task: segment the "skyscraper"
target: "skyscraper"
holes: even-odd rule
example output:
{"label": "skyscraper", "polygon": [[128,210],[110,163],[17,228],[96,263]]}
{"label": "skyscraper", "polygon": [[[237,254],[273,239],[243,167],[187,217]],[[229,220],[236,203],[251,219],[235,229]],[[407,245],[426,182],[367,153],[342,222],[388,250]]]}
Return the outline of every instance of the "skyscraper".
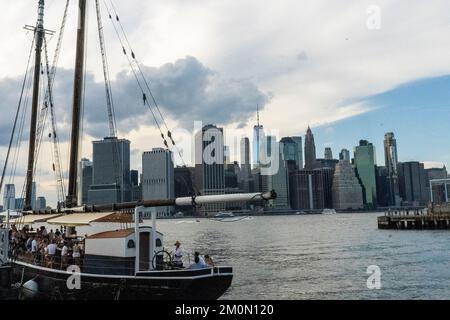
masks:
{"label": "skyscraper", "polygon": [[15,202],[16,198],[15,197],[15,185],[13,184],[6,184],[4,189],[3,202],[3,208],[5,211],[9,209],[10,210],[18,209],[16,208]]}
{"label": "skyscraper", "polygon": [[389,192],[390,192],[389,188],[388,171],[386,167],[384,166],[376,166],[376,176],[377,198],[377,203],[378,207],[388,207],[389,205],[390,199]]}
{"label": "skyscraper", "polygon": [[297,170],[291,173],[289,177],[289,190],[291,207],[295,210],[302,209],[323,209],[331,206],[331,188],[332,174],[333,170],[326,168],[327,169],[304,170]]}
{"label": "skyscraper", "polygon": [[375,156],[375,149],[372,143],[370,143],[366,140],[360,140],[359,145],[354,148],[354,161],[356,169],[357,174],[364,188],[365,202],[366,205],[371,208],[375,208],[377,206],[376,195],[377,194],[375,168],[376,161]]}
{"label": "skyscraper", "polygon": [[285,161],[289,161],[290,160],[295,161],[295,163],[298,169],[302,169],[303,165],[302,152],[301,137],[283,137],[280,141],[280,151]]}
{"label": "skyscraper", "polygon": [[315,147],[314,136],[309,126],[308,127],[305,137],[305,150],[304,155],[305,153],[305,170],[312,170],[315,168],[316,156],[316,151]]}
{"label": "skyscraper", "polygon": [[348,161],[342,160],[336,165],[335,173],[334,173],[332,190],[333,206],[336,209],[360,209],[364,207],[363,202],[363,195],[362,188],[359,182],[351,165]]}
{"label": "skyscraper", "polygon": [[340,153],[339,154],[339,160],[344,160],[350,162],[350,154],[349,150],[346,149],[342,149]]}
{"label": "skyscraper", "polygon": [[298,157],[297,155],[298,162],[297,165],[299,169],[303,168],[303,152],[302,137],[300,136],[292,136],[291,139],[295,141],[297,144]]}
{"label": "skyscraper", "polygon": [[[142,156],[142,194],[143,200],[158,200],[173,199],[175,195],[174,186],[174,170],[173,155],[171,151],[163,148],[153,148],[152,151],[144,152]],[[168,206],[166,207],[157,207],[156,210],[158,216],[169,216],[173,211],[173,207]]]}
{"label": "skyscraper", "polygon": [[324,153],[324,159],[327,160],[332,160],[333,158],[332,149],[330,147],[326,147]]}
{"label": "skyscraper", "polygon": [[[263,191],[276,190],[277,194],[277,198],[266,203],[266,207],[276,209],[290,209],[289,192],[289,174],[287,166],[287,161],[284,154],[286,144],[278,143],[274,143],[276,150],[271,150],[271,154],[272,154],[278,151],[279,155],[278,166],[277,170],[268,175],[263,176]],[[290,155],[296,157],[298,153],[294,150],[290,150],[293,151]],[[291,138],[289,144],[293,143],[296,147],[296,144]],[[271,137],[270,140],[275,139],[275,137]]]}
{"label": "skyscraper", "polygon": [[42,196],[38,197],[37,196],[36,206],[36,210],[45,210],[47,205],[46,204],[46,198]]}
{"label": "skyscraper", "polygon": [[85,158],[83,158],[80,162],[80,167],[78,171],[79,172],[80,180],[79,187],[80,189],[78,193],[79,200],[78,201],[79,204],[87,204],[88,202],[88,195],[89,187],[92,185],[93,181],[93,167],[92,163],[89,159]]}
{"label": "skyscraper", "polygon": [[[224,147],[223,128],[219,128],[210,124],[203,127],[195,136],[195,179],[196,189],[200,191],[203,195],[224,194],[225,192],[224,156]],[[209,204],[199,208],[198,212],[203,215],[210,214],[224,209],[224,205],[219,203],[220,204]]]}
{"label": "skyscraper", "polygon": [[101,204],[123,202],[131,201],[130,168],[130,141],[125,139],[118,139],[115,137],[108,137],[98,141],[93,141],[93,181],[88,192],[88,204]]}
{"label": "skyscraper", "polygon": [[398,159],[397,152],[397,146],[395,137],[393,132],[387,132],[384,137],[384,147],[385,161],[385,165],[388,171],[389,189],[389,193],[390,201],[389,205],[399,206],[401,201],[399,193],[398,175],[397,168]]}
{"label": "skyscraper", "polygon": [[248,137],[243,137],[241,140],[240,144],[241,172],[240,176],[239,178],[241,187],[244,192],[249,192],[250,188],[249,187],[249,182],[251,174],[250,150],[250,143]]}
{"label": "skyscraper", "polygon": [[412,161],[410,162],[398,163],[399,191],[403,201],[402,205],[411,205],[415,206],[422,205],[427,205],[429,198],[429,181],[426,172],[424,168],[424,164],[418,162]]}

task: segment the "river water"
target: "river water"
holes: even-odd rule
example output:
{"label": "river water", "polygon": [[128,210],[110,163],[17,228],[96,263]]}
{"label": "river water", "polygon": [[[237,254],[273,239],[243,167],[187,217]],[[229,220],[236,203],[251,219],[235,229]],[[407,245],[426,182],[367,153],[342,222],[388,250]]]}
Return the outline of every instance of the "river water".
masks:
{"label": "river water", "polygon": [[[227,299],[450,299],[450,233],[446,231],[402,231],[377,229],[377,213],[357,213],[351,214],[254,217],[234,222],[221,222],[207,219],[165,220],[158,220],[158,229],[165,234],[165,244],[169,249],[175,240],[180,240],[185,251],[190,252],[197,250],[204,254],[209,253],[220,265],[231,265],[234,269],[234,277],[232,286],[222,298]],[[368,277],[367,268],[373,264],[380,268],[381,289],[368,289],[367,282]]]}
{"label": "river water", "polygon": [[[232,223],[239,218],[230,218],[220,221],[212,219],[182,219],[158,220],[157,229],[164,234],[164,246],[169,251],[173,250],[173,243],[177,240],[181,241],[186,256],[192,260],[194,251],[211,255],[217,264],[233,266],[234,270],[233,284],[221,299],[450,299],[450,231],[402,231],[377,229],[377,217],[380,213],[356,213],[354,214],[275,216],[248,217]],[[380,270],[380,289],[369,289],[367,285],[367,267],[377,265]],[[79,234],[101,231],[98,224],[87,229],[83,227],[78,229]]]}

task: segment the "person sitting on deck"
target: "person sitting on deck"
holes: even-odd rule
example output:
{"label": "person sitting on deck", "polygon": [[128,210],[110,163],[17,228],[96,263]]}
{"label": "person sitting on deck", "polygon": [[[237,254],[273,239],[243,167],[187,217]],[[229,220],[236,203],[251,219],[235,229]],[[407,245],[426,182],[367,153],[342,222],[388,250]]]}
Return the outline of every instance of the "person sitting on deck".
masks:
{"label": "person sitting on deck", "polygon": [[208,255],[206,255],[204,256],[205,260],[204,258],[206,264],[210,267],[214,267],[214,263],[212,258]]}
{"label": "person sitting on deck", "polygon": [[198,257],[199,259],[200,264],[207,266],[206,265],[205,260],[201,257],[199,252],[197,250],[194,254],[194,257]]}
{"label": "person sitting on deck", "polygon": [[183,268],[183,263],[182,259],[183,253],[181,248],[180,247],[181,243],[178,241],[176,241],[174,245],[175,245],[175,251],[173,254],[172,258],[173,262],[173,266],[176,268]]}
{"label": "person sitting on deck", "polygon": [[204,263],[203,264],[200,260],[200,258],[199,256],[195,256],[194,261],[194,263],[190,265],[189,269],[201,269],[209,267]]}

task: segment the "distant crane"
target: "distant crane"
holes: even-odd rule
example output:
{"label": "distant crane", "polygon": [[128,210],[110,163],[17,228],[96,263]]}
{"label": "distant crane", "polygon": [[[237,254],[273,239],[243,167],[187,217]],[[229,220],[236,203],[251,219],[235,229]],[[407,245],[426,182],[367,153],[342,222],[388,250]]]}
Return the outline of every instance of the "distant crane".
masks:
{"label": "distant crane", "polygon": [[104,81],[105,85],[106,98],[107,106],[107,110],[109,123],[110,137],[115,137],[117,136],[115,120],[114,113],[114,108],[111,90],[107,57],[105,43],[104,39],[103,28],[100,9],[99,2],[98,0],[95,1],[96,8],[98,29],[100,45],[102,61]]}

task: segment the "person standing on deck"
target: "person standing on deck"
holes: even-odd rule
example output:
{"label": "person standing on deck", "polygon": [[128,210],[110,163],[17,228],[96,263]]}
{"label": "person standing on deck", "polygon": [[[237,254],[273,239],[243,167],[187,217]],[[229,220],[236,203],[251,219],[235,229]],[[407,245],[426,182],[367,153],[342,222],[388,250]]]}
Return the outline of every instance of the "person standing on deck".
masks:
{"label": "person standing on deck", "polygon": [[181,243],[178,241],[176,241],[174,245],[175,245],[175,250],[172,257],[173,262],[173,266],[176,268],[183,268],[183,263],[182,259],[183,253],[181,247],[180,248]]}

